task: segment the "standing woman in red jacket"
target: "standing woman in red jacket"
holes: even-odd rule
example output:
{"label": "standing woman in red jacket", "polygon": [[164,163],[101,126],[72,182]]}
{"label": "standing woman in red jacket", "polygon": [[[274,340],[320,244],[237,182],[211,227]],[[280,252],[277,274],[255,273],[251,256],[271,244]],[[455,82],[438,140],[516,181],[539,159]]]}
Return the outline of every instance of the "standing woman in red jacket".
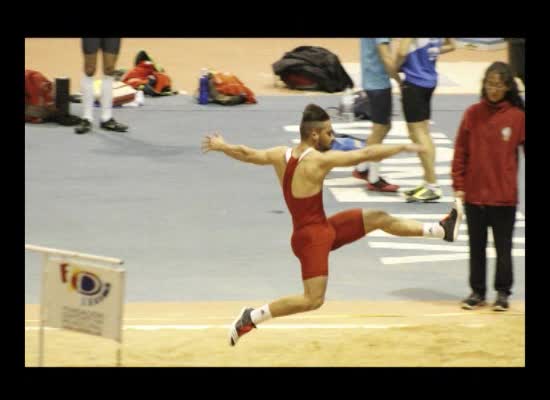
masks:
{"label": "standing woman in red jacket", "polygon": [[492,309],[496,311],[506,311],[509,307],[508,299],[513,282],[512,257],[512,239],[518,200],[518,148],[521,144],[525,155],[525,107],[510,67],[502,62],[494,62],[487,70],[482,83],[481,101],[469,107],[465,112],[456,138],[452,168],[453,187],[456,197],[462,199],[465,205],[469,237],[470,258],[469,265],[469,283],[473,293],[461,303],[463,309],[473,309],[485,305],[486,289],[486,254],[488,227],[492,228],[497,257],[494,287],[498,294]]}

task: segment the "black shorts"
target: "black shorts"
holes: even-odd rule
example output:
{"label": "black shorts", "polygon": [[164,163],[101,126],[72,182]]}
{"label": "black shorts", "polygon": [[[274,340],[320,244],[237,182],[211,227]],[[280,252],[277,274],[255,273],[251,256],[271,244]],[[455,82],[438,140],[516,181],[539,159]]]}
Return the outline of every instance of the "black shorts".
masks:
{"label": "black shorts", "polygon": [[409,82],[404,82],[401,87],[403,112],[405,116],[405,120],[409,123],[425,121],[430,119],[431,115],[431,98],[435,88],[426,88],[415,85]]}
{"label": "black shorts", "polygon": [[117,54],[119,53],[121,38],[82,38],[82,47],[84,54],[88,55],[97,53],[100,47],[104,53]]}
{"label": "black shorts", "polygon": [[385,125],[389,124],[391,120],[392,108],[392,91],[391,87],[386,89],[374,90],[366,90],[367,96],[370,104],[371,120],[374,123]]}

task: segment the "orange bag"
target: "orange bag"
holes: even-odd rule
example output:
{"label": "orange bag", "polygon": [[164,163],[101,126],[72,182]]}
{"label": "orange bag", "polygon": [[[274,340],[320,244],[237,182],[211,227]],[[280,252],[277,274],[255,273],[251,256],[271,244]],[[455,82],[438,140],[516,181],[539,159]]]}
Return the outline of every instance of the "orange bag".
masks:
{"label": "orange bag", "polygon": [[233,74],[225,72],[212,72],[211,79],[213,83],[216,90],[220,93],[224,95],[231,96],[242,96],[246,99],[245,102],[249,104],[253,103],[257,103],[253,92],[247,87]]}
{"label": "orange bag", "polygon": [[40,72],[26,69],[25,72],[25,107],[26,111],[25,120],[27,122],[38,123],[44,122],[44,120],[49,114],[55,110],[55,103],[53,91],[53,83],[49,80]]}
{"label": "orange bag", "polygon": [[139,62],[133,69],[128,71],[122,78],[122,81],[137,90],[143,90],[147,94],[153,96],[159,96],[168,94],[172,94],[171,86],[172,84],[170,77],[164,73],[156,70],[154,63],[150,61],[145,60]]}

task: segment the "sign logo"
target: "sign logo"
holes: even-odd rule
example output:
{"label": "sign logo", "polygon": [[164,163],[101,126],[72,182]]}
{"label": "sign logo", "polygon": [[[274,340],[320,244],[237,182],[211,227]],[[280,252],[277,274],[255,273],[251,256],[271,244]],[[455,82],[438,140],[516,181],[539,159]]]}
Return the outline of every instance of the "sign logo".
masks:
{"label": "sign logo", "polygon": [[93,306],[103,301],[108,295],[112,284],[104,282],[95,274],[90,272],[78,269],[67,263],[61,263],[60,266],[61,280],[71,291],[75,291],[82,295],[81,300],[81,305],[86,306]]}
{"label": "sign logo", "polygon": [[508,141],[510,138],[512,131],[510,127],[504,127],[501,132],[503,140],[506,141]]}

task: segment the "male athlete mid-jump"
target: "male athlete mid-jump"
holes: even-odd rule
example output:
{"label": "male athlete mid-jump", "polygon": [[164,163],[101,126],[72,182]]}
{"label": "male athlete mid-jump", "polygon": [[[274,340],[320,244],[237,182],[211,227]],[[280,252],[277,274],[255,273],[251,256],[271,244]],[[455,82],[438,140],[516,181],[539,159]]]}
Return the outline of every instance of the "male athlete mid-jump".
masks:
{"label": "male athlete mid-jump", "polygon": [[382,210],[352,209],[340,212],[327,219],[325,215],[322,198],[323,180],[333,167],[354,166],[363,161],[378,161],[402,152],[421,152],[425,149],[419,144],[394,145],[378,144],[347,152],[330,150],[334,134],[329,116],[322,108],[310,103],[304,110],[300,128],[301,141],[295,148],[277,147],[264,150],[256,150],[243,145],[233,145],[225,142],[220,134],[207,135],[202,142],[202,152],[219,151],[240,161],[261,165],[272,165],[281,183],[285,200],[292,217],[293,227],[291,246],[294,253],[300,261],[304,293],[281,298],[256,309],[245,307],[230,327],[229,344],[234,346],[240,337],[268,319],[317,309],[323,304],[328,280],[328,264],[329,252],[359,239],[378,228],[395,236],[411,236],[437,238],[452,242],[456,239],[463,214],[461,202],[457,202],[448,215],[441,221],[424,224],[418,221],[393,217]]}

